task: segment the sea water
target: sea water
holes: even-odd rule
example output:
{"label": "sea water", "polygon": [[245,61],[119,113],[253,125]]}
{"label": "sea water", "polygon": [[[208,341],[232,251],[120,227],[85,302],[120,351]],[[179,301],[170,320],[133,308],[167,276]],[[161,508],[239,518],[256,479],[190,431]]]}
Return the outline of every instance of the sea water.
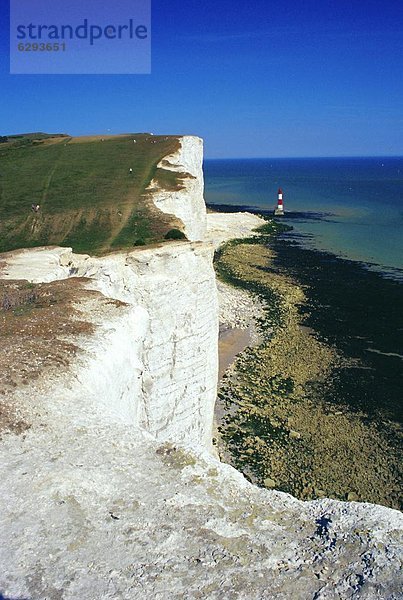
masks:
{"label": "sea water", "polygon": [[206,201],[211,205],[218,204],[247,207],[268,211],[273,210],[276,204],[278,187],[282,187],[285,211],[284,222],[292,225],[298,241],[308,247],[329,251],[339,256],[366,263],[370,268],[378,270],[397,279],[403,280],[403,157],[321,158],[205,160]]}

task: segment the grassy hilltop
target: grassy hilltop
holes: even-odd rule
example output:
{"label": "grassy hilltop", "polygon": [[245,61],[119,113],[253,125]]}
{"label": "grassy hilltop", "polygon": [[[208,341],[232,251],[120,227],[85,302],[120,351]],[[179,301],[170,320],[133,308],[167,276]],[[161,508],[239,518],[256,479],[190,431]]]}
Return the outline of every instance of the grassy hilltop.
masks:
{"label": "grassy hilltop", "polygon": [[[158,242],[173,228],[181,228],[181,222],[172,216],[161,213],[154,205],[145,191],[153,177],[166,189],[180,189],[183,184],[183,175],[156,167],[161,159],[179,148],[179,137],[144,134],[131,134],[116,136],[71,137],[64,134],[46,134],[38,133],[0,138],[0,252],[26,247],[49,245],[73,246],[74,251],[99,254],[119,249]],[[31,208],[31,204],[40,204],[37,214]]]}

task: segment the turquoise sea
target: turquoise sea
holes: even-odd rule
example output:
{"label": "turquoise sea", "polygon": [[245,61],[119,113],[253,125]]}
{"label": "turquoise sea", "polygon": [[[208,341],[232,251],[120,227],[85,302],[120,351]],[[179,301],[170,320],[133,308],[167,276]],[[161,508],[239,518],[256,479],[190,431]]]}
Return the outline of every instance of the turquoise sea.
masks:
{"label": "turquoise sea", "polygon": [[278,186],[282,188],[286,213],[285,222],[293,226],[298,243],[321,250],[326,250],[339,256],[363,262],[397,279],[403,279],[403,157],[368,158],[315,158],[267,159],[205,160],[206,201],[210,204],[224,204],[272,211],[276,203]]}

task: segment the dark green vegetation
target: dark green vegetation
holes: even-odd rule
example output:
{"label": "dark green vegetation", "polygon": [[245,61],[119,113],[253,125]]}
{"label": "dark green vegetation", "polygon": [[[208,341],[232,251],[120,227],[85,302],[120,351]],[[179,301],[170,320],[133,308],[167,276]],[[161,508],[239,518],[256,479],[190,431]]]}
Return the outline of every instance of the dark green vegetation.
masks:
{"label": "dark green vegetation", "polygon": [[168,240],[177,240],[186,239],[186,238],[185,234],[181,231],[177,229],[170,229],[165,236],[165,239]]}
{"label": "dark green vegetation", "polygon": [[[174,227],[180,229],[182,224],[172,216],[163,214],[155,208],[146,191],[153,178],[161,188],[172,190],[183,188],[183,176],[156,166],[166,156],[176,151],[179,146],[178,137],[152,136],[148,134],[130,134],[113,137],[99,137],[72,138],[65,135],[27,134],[19,136],[8,136],[8,140],[0,145],[0,252],[26,247],[49,245],[72,246],[76,252],[100,253],[163,241],[167,232]],[[32,209],[32,205],[40,205],[37,213]]]}

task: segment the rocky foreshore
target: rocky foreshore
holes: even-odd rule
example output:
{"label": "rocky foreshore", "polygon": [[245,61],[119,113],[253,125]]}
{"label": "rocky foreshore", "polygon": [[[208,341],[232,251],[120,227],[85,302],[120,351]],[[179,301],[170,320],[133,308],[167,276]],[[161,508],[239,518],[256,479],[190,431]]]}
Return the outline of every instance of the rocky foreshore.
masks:
{"label": "rocky foreshore", "polygon": [[224,247],[217,260],[218,271],[225,279],[243,287],[239,292],[241,298],[246,287],[260,296],[260,330],[265,338],[259,345],[245,350],[227,372],[221,384],[216,414],[221,415],[221,455],[237,467],[252,481],[269,488],[282,489],[304,500],[324,497],[380,503],[389,506],[399,508],[399,482],[393,462],[396,453],[375,423],[369,420],[364,411],[353,411],[341,401],[338,406],[326,401],[324,391],[331,385],[336,369],[342,369],[349,362],[335,347],[318,338],[314,331],[304,326],[301,308],[305,300],[304,289],[294,280],[272,268],[273,252],[263,244],[250,239],[243,243],[231,243]]}

